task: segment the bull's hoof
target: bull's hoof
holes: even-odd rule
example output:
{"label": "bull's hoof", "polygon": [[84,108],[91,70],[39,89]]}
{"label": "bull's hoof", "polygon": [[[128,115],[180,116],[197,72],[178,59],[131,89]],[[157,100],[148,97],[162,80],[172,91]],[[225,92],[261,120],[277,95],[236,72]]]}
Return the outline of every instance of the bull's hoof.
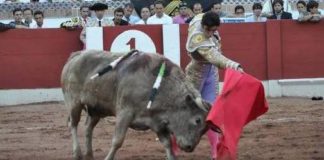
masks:
{"label": "bull's hoof", "polygon": [[83,158],[82,153],[81,155],[81,151],[79,152],[77,152],[73,153],[73,160],[82,160]]}
{"label": "bull's hoof", "polygon": [[168,156],[170,157],[167,156],[166,155],[165,160],[177,160],[177,157],[175,156]]}
{"label": "bull's hoof", "polygon": [[84,160],[94,160],[94,159],[93,155],[85,155],[83,159]]}
{"label": "bull's hoof", "polygon": [[166,158],[166,160],[176,160],[178,159],[174,157],[172,158]]}
{"label": "bull's hoof", "polygon": [[73,158],[73,160],[83,160],[82,157],[82,155],[74,155]]}

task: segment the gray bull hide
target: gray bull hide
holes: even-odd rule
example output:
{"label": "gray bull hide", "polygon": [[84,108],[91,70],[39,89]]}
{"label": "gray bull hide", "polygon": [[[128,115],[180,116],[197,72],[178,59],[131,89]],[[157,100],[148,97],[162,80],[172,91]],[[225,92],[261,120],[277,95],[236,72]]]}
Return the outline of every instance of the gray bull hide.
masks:
{"label": "gray bull hide", "polygon": [[[94,128],[100,119],[109,116],[116,116],[115,132],[113,136],[111,149],[105,159],[108,160],[113,160],[116,152],[122,145],[128,128],[139,130],[145,130],[150,129],[155,132],[166,150],[167,158],[171,160],[176,159],[171,149],[171,143],[170,136],[174,135],[177,143],[181,149],[187,152],[192,152],[200,140],[207,127],[205,121],[210,104],[201,100],[199,92],[193,88],[193,86],[185,81],[185,74],[180,68],[169,60],[162,56],[157,54],[147,54],[139,52],[122,61],[111,71],[101,76],[94,79],[89,78],[108,65],[122,55],[115,55],[102,51],[81,51],[73,54],[65,65],[62,72],[61,81],[65,102],[69,109],[69,124],[71,129],[73,144],[73,159],[82,159],[82,155],[77,136],[77,128],[82,110],[85,110],[88,114],[86,126],[86,148],[85,159],[93,159],[92,144],[92,133]],[[166,61],[166,71],[154,100],[150,109],[146,107],[148,103],[153,84],[158,74],[161,63]]]}

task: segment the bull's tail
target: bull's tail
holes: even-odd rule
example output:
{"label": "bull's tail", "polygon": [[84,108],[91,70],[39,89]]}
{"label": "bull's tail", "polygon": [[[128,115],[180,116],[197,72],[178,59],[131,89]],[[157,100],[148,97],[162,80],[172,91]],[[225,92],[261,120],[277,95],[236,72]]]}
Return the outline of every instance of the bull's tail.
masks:
{"label": "bull's tail", "polygon": [[[71,116],[70,115],[67,117],[66,124],[68,127],[69,129],[71,126]],[[87,111],[87,116],[84,124],[86,125],[87,124],[89,120],[89,116],[90,116],[87,110],[87,106],[85,109],[86,113]]]}
{"label": "bull's tail", "polygon": [[71,126],[71,119],[70,114],[67,119],[66,124],[68,127],[69,129]]}
{"label": "bull's tail", "polygon": [[76,51],[78,52],[73,52],[68,59],[68,61],[72,60],[73,58],[80,55],[81,53],[81,51]]}
{"label": "bull's tail", "polygon": [[89,106],[85,105],[84,109],[87,114],[87,115],[84,125],[86,125],[87,124],[89,120],[89,115],[90,117],[88,107]]}
{"label": "bull's tail", "polygon": [[89,120],[89,114],[88,114],[85,121],[84,125],[87,125]]}

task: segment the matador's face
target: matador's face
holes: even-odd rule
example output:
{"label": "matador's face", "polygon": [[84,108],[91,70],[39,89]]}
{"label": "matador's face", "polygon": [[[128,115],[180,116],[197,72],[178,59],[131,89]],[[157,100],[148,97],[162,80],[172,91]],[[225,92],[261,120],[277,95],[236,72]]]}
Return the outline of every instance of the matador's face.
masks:
{"label": "matador's face", "polygon": [[213,36],[213,34],[217,31],[218,27],[219,26],[215,26],[209,27],[205,25],[203,25],[203,31],[205,35],[205,36],[209,38]]}

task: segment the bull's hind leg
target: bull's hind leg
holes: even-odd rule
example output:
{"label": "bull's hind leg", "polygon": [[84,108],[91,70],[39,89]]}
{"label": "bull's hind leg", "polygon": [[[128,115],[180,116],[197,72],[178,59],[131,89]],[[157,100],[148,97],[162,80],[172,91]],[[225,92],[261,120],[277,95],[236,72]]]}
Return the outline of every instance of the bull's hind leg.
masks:
{"label": "bull's hind leg", "polygon": [[86,138],[86,150],[85,159],[88,160],[93,160],[94,158],[93,156],[92,141],[93,130],[95,126],[96,126],[100,119],[99,117],[93,116],[88,115],[87,125],[86,130],[86,136],[85,134]]}
{"label": "bull's hind leg", "polygon": [[122,145],[126,135],[127,131],[127,130],[133,119],[133,115],[130,111],[124,110],[116,115],[116,119],[115,132],[112,141],[112,145],[110,150],[108,154],[105,159],[106,160],[114,160],[115,155],[117,151]]}
{"label": "bull's hind leg", "polygon": [[81,115],[82,107],[80,104],[74,104],[69,106],[70,108],[70,124],[72,137],[73,145],[73,159],[77,160],[81,160],[82,159],[82,155],[78,139],[77,132],[78,123],[79,123]]}

